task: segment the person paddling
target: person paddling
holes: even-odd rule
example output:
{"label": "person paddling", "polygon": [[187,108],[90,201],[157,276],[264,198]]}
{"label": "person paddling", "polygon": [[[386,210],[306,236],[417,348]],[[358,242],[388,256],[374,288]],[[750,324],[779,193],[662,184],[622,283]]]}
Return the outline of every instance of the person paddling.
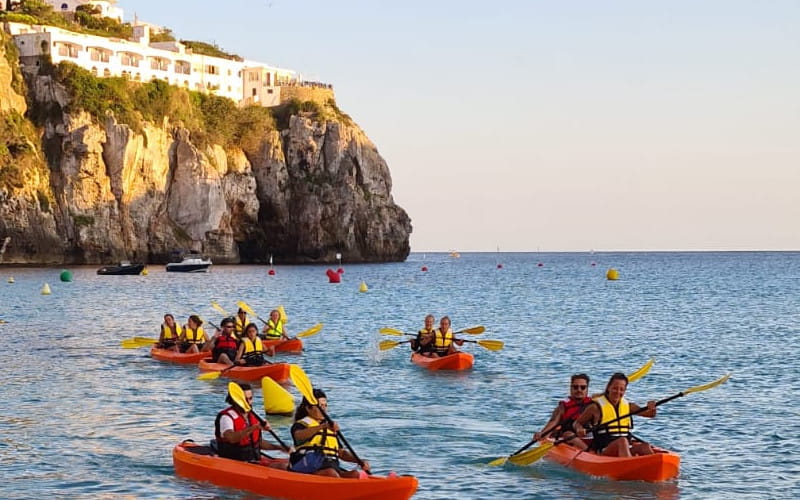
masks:
{"label": "person paddling", "polygon": [[[339,463],[339,459],[358,464],[358,459],[347,450],[339,447],[339,441],[337,437],[339,426],[334,422],[326,421],[320,407],[327,411],[327,395],[320,389],[313,389],[313,395],[319,406],[313,405],[304,397],[300,405],[295,411],[295,422],[290,430],[297,450],[290,455],[289,471],[333,477],[358,478],[364,476],[357,470],[348,470],[341,467]],[[362,461],[361,466],[364,471],[370,472],[370,466],[366,461]]]}
{"label": "person paddling", "polygon": [[159,348],[176,352],[179,352],[178,341],[183,331],[181,327],[177,325],[173,315],[168,313],[164,315],[164,321],[161,325],[159,339],[157,346]]}
{"label": "person paddling", "polygon": [[[587,426],[602,426],[594,432],[594,438],[590,446],[591,450],[600,455],[627,457],[634,455],[648,455],[654,453],[650,445],[644,442],[632,440],[633,419],[629,414],[643,410],[640,406],[634,403],[629,403],[624,397],[628,382],[628,377],[623,373],[618,372],[612,375],[603,394],[583,411],[581,415],[573,422],[573,429],[579,437],[585,436]],[[646,410],[637,414],[644,417],[652,418],[656,416],[656,408],[655,401],[647,401]]]}
{"label": "person paddling", "polygon": [[416,338],[410,341],[411,350],[424,356],[429,357],[433,355],[435,351],[434,342],[435,331],[434,327],[435,319],[432,314],[428,314],[424,320],[424,328],[419,330]]}
{"label": "person paddling", "polygon": [[451,322],[448,316],[445,316],[440,319],[440,327],[434,331],[434,345],[437,355],[441,357],[458,352],[455,347],[455,343],[460,346],[463,345],[463,340],[459,339],[455,339],[451,327]]}
{"label": "person paddling", "polygon": [[[218,454],[222,457],[237,460],[249,462],[260,462],[261,458],[260,450],[285,450],[280,446],[263,440],[262,431],[269,431],[271,428],[268,422],[261,420],[252,410],[246,411],[236,402],[234,397],[229,392],[225,400],[230,405],[225,409],[219,412],[215,420],[215,435]],[[248,404],[252,407],[253,393],[250,384],[239,383]],[[278,468],[285,468],[282,462],[272,465]]]}
{"label": "person paddling", "polygon": [[281,317],[279,310],[272,310],[269,315],[269,319],[264,327],[263,331],[265,340],[290,340],[288,333],[285,328],[285,323]]}
{"label": "person paddling", "polygon": [[244,330],[244,336],[239,345],[234,362],[235,364],[247,366],[261,366],[269,362],[263,358],[264,348],[262,341],[258,336],[258,329],[257,325],[253,323],[249,323]]}
{"label": "person paddling", "polygon": [[187,321],[187,323],[183,328],[182,336],[180,337],[181,343],[180,351],[186,353],[198,353],[208,340],[208,336],[202,328],[203,320],[196,315],[190,315]]}
{"label": "person paddling", "polygon": [[549,420],[541,430],[534,433],[533,437],[537,442],[549,435],[556,439],[566,439],[569,444],[581,450],[586,450],[587,446],[581,438],[574,437],[573,423],[594,400],[587,396],[590,379],[588,375],[582,373],[571,376],[569,397],[559,402],[553,411]]}
{"label": "person paddling", "polygon": [[248,324],[248,320],[246,310],[239,308],[236,315],[235,320],[235,333],[237,340],[241,340],[245,336],[244,334],[245,328]]}
{"label": "person paddling", "polygon": [[233,365],[236,355],[238,347],[237,341],[234,334],[235,324],[234,318],[228,317],[221,321],[221,330],[217,330],[215,334],[204,349],[212,351],[212,361],[216,363],[220,363],[228,365]]}

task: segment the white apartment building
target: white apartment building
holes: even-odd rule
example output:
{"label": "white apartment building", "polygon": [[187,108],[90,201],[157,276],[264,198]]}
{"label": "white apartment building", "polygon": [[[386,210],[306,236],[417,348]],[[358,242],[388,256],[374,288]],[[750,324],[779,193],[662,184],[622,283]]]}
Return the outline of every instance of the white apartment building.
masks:
{"label": "white apartment building", "polygon": [[91,5],[98,8],[101,16],[114,19],[121,23],[123,22],[123,9],[116,7],[116,0],[44,0],[44,3],[51,5],[55,12],[67,13],[68,12],[74,13],[79,5]]}
{"label": "white apartment building", "polygon": [[297,82],[297,74],[293,71],[269,66],[251,61],[246,62],[223,58],[196,54],[179,42],[167,42],[149,43],[149,26],[145,24],[134,26],[134,41],[77,33],[50,26],[32,25],[8,22],[5,27],[14,37],[23,69],[34,72],[42,57],[49,54],[53,65],[63,61],[70,61],[101,77],[120,76],[142,82],[159,79],[180,87],[230,98],[240,105],[257,104],[264,106],[273,106],[280,103],[280,85]]}

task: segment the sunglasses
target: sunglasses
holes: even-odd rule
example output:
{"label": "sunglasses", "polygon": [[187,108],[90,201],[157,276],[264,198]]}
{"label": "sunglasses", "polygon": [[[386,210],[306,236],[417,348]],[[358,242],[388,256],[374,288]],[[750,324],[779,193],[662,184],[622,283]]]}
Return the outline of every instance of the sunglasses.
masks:
{"label": "sunglasses", "polygon": [[582,385],[572,384],[571,387],[572,389],[579,390],[586,390],[588,386],[586,385]]}

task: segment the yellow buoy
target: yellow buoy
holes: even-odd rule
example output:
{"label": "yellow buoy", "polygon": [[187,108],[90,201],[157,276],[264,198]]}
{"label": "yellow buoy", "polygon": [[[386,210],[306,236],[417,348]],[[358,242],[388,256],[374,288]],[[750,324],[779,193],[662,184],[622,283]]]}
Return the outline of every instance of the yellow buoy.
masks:
{"label": "yellow buoy", "polygon": [[612,268],[609,268],[606,274],[607,280],[618,280],[619,274],[617,270]]}
{"label": "yellow buoy", "polygon": [[8,278],[7,282],[10,283],[14,283],[15,281],[14,277],[12,276]]}
{"label": "yellow buoy", "polygon": [[145,267],[141,272],[140,274],[143,276],[147,276],[148,274],[148,269]]}
{"label": "yellow buoy", "polygon": [[267,414],[290,414],[294,412],[294,400],[289,392],[272,379],[268,377],[264,377],[261,382],[262,384],[262,392],[264,408]]}
{"label": "yellow buoy", "polygon": [[42,288],[41,290],[41,294],[44,295],[49,295],[51,294],[51,290],[48,283],[45,283]]}
{"label": "yellow buoy", "polygon": [[359,289],[360,292],[364,292],[368,291],[368,289],[367,285],[363,280],[360,284]]}

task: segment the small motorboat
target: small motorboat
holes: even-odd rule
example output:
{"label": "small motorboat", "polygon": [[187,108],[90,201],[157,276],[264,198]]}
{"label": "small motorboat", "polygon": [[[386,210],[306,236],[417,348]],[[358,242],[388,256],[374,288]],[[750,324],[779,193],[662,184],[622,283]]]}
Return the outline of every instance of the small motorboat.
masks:
{"label": "small motorboat", "polygon": [[141,274],[145,267],[145,264],[132,264],[128,261],[122,261],[119,266],[106,266],[97,270],[97,275],[137,275]]}
{"label": "small motorboat", "polygon": [[208,272],[208,268],[212,265],[211,259],[204,259],[200,256],[195,254],[184,257],[182,261],[177,263],[168,263],[166,266],[166,272]]}

